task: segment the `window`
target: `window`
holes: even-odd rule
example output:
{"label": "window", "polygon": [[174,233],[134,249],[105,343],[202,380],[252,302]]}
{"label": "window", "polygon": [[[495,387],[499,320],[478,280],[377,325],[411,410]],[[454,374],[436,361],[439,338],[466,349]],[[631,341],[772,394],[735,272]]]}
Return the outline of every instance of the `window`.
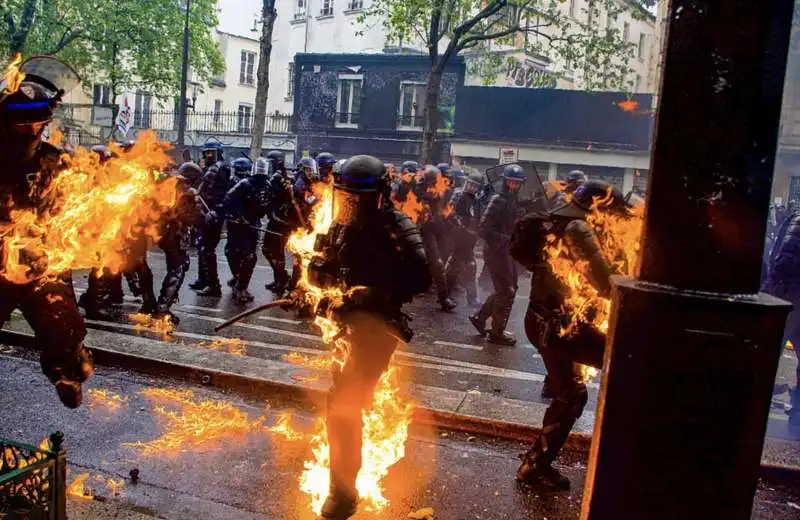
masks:
{"label": "window", "polygon": [[624,22],[622,36],[625,41],[629,41],[630,33],[630,25],[628,22]]}
{"label": "window", "polygon": [[577,0],[570,0],[569,3],[569,16],[574,18],[576,15],[576,8]]}
{"label": "window", "polygon": [[295,64],[293,63],[289,63],[288,66],[287,90],[287,97],[289,98],[293,97],[294,86]]}
{"label": "window", "polygon": [[134,114],[134,119],[133,126],[137,128],[149,128],[150,126],[151,107],[152,99],[151,95],[143,91],[140,90],[135,93]]}
{"label": "window", "polygon": [[219,124],[221,119],[221,115],[223,103],[223,101],[219,99],[214,100],[214,105],[212,119],[214,124]]}
{"label": "window", "polygon": [[251,131],[252,119],[252,106],[248,104],[239,104],[237,112],[237,131],[240,133],[248,133]]}
{"label": "window", "polygon": [[348,5],[348,10],[354,11],[363,9],[363,0],[349,0]]}
{"label": "window", "polygon": [[322,0],[322,7],[320,13],[321,16],[328,16],[333,15],[333,0]]}
{"label": "window", "polygon": [[638,48],[638,58],[640,59],[644,59],[645,55],[646,41],[646,35],[644,34],[640,34]]}
{"label": "window", "polygon": [[360,121],[360,113],[361,95],[363,80],[363,75],[339,75],[337,95],[337,111],[335,123],[337,127],[348,128],[358,128]]}
{"label": "window", "polygon": [[306,4],[307,0],[296,0],[296,7],[294,17],[295,20],[305,19],[306,15]]}
{"label": "window", "polygon": [[414,82],[402,82],[400,86],[400,105],[398,127],[405,128],[421,129],[423,125],[424,102],[425,96],[425,84]]}
{"label": "window", "polygon": [[247,85],[254,85],[254,72],[256,53],[248,51],[242,51],[241,54],[240,83]]}
{"label": "window", "polygon": [[93,89],[93,105],[105,105],[110,104],[110,87],[107,85],[94,84]]}

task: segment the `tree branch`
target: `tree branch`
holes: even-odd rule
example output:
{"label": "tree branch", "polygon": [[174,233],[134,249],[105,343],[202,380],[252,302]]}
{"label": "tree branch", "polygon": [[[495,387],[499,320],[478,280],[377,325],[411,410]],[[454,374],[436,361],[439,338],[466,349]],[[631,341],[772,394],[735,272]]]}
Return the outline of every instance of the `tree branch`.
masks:
{"label": "tree branch", "polygon": [[438,45],[439,39],[437,36],[439,31],[439,27],[441,19],[441,5],[439,0],[433,8],[431,15],[431,24],[429,28],[429,33],[427,42],[430,60],[432,65],[435,65],[438,54]]}
{"label": "tree branch", "polygon": [[64,33],[55,47],[52,51],[45,53],[48,55],[54,55],[62,50],[71,43],[76,40],[83,37],[85,35],[81,31],[77,31],[73,32],[68,30],[64,32]]}
{"label": "tree branch", "polygon": [[485,8],[472,18],[463,22],[453,30],[453,36],[450,41],[447,48],[443,54],[440,63],[443,67],[458,49],[461,39],[474,27],[483,20],[497,13],[508,4],[508,0],[492,0]]}
{"label": "tree branch", "polygon": [[498,32],[488,34],[476,35],[463,39],[457,46],[456,50],[459,51],[464,49],[468,45],[472,43],[476,44],[481,41],[491,40],[504,37],[519,32],[526,32],[518,25]]}

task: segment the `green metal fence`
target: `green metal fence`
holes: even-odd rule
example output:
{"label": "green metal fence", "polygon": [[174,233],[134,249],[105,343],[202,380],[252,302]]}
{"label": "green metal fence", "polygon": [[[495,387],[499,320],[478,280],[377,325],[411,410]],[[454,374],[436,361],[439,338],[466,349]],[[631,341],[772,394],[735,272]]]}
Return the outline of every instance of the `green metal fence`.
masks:
{"label": "green metal fence", "polygon": [[66,520],[66,453],[63,448],[63,434],[57,431],[38,447],[6,440],[0,438],[0,518],[8,519],[53,520]]}

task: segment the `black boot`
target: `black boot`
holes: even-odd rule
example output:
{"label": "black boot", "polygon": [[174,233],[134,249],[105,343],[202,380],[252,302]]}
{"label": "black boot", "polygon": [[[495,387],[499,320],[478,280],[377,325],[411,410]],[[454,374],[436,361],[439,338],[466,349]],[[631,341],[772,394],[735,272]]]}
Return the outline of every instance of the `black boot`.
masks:
{"label": "black boot", "polygon": [[549,382],[549,376],[545,376],[545,378],[541,392],[541,397],[545,399],[552,399],[556,397],[556,396],[550,387]]}
{"label": "black boot", "polygon": [[531,487],[532,489],[543,492],[569,491],[571,483],[569,479],[549,464],[543,463],[539,465],[536,455],[529,452],[522,456],[522,463],[517,471],[516,480]]}
{"label": "black boot", "polygon": [[358,499],[343,492],[331,491],[322,507],[320,517],[329,520],[345,520],[356,514],[357,509]]}
{"label": "black boot", "polygon": [[200,290],[205,289],[208,285],[206,281],[200,278],[189,284],[189,288],[193,290]]}
{"label": "black boot", "polygon": [[233,291],[233,297],[236,303],[242,305],[240,304],[245,304],[254,301],[255,297],[246,289],[242,289],[234,288]]}
{"label": "black boot", "polygon": [[449,297],[444,297],[439,299],[439,303],[443,311],[447,312],[451,312],[457,305],[455,301]]}
{"label": "black boot", "polygon": [[172,324],[176,327],[180,324],[180,319],[176,316],[169,310],[165,308],[158,306],[152,314],[152,315],[155,320],[160,320],[168,316]]}
{"label": "black boot", "polygon": [[516,344],[516,340],[514,336],[509,332],[505,330],[501,332],[497,332],[493,331],[489,333],[487,340],[490,343],[503,346],[512,346]]}
{"label": "black boot", "polygon": [[469,317],[469,320],[475,328],[479,335],[485,336],[486,332],[486,321],[480,315],[476,314]]}
{"label": "black boot", "polygon": [[218,285],[209,285],[204,288],[196,293],[200,296],[211,297],[218,297],[222,296],[221,286],[217,284]]}

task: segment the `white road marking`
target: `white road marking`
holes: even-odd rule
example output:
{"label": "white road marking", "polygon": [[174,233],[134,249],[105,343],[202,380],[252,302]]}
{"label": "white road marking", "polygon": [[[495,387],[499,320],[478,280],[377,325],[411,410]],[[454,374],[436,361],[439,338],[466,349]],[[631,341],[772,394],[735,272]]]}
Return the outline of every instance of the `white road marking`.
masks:
{"label": "white road marking", "polygon": [[176,307],[183,309],[195,310],[199,310],[218,313],[223,311],[222,309],[214,308],[210,308],[201,306],[182,304],[180,304]]}
{"label": "white road marking", "polygon": [[483,347],[467,344],[452,342],[435,340],[434,343],[435,345],[448,346],[467,349],[472,350],[476,350],[480,351],[483,350]]}
{"label": "white road marking", "polygon": [[303,323],[303,321],[299,320],[295,320],[277,317],[271,316],[259,316],[258,319],[263,320],[289,324],[296,325]]}

